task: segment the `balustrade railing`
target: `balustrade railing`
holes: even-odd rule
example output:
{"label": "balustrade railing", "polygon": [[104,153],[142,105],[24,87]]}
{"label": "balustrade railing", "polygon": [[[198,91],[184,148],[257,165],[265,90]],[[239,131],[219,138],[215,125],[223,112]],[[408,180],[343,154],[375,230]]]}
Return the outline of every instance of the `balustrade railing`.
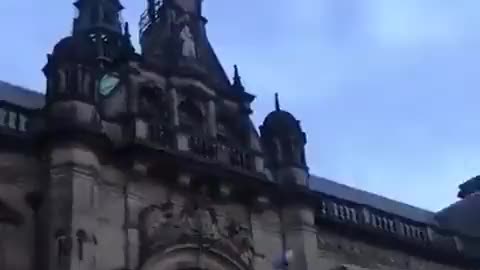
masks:
{"label": "balustrade railing", "polygon": [[448,232],[442,231],[427,224],[423,225],[386,214],[376,209],[360,205],[355,206],[354,204],[343,201],[330,198],[321,198],[317,210],[317,221],[321,223],[325,221],[347,224],[358,226],[359,230],[364,229],[372,230],[387,236],[422,246],[455,253],[463,253],[480,259],[480,254],[474,250],[480,250],[480,238],[475,238],[456,235],[452,232]]}
{"label": "balustrade railing", "polygon": [[161,125],[154,124],[150,124],[149,127],[149,134],[148,136],[151,142],[157,145],[162,147],[169,148],[172,146],[174,138],[173,133],[167,128]]}
{"label": "balustrade railing", "polygon": [[253,167],[253,160],[252,155],[248,153],[230,145],[213,140],[205,138],[194,136],[190,136],[188,142],[190,151],[195,154],[200,156],[203,158],[216,161],[235,167],[247,170],[251,170]]}
{"label": "balustrade railing", "polygon": [[20,133],[25,133],[27,130],[28,118],[26,114],[17,110],[8,107],[0,106],[0,129],[17,132]]}
{"label": "balustrade railing", "polygon": [[217,159],[218,155],[218,146],[215,142],[208,140],[207,139],[195,136],[190,136],[188,142],[189,150],[193,153],[203,158],[210,159]]}
{"label": "balustrade railing", "polygon": [[[211,138],[186,134],[182,134],[187,137],[187,145],[185,150],[198,157],[215,162],[228,165],[232,167],[250,171],[254,169],[254,156],[250,153],[241,149],[225,143],[223,143]],[[148,125],[147,141],[160,148],[174,148],[175,142],[178,138],[176,133],[169,128],[163,125],[150,123]]]}

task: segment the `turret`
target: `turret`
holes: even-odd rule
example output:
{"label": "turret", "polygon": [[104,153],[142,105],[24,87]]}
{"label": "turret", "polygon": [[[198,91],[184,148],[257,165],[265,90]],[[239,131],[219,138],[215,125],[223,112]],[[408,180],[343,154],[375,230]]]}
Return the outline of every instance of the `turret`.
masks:
{"label": "turret", "polygon": [[274,175],[276,175],[277,181],[284,183],[293,183],[308,186],[308,168],[306,163],[305,154],[306,135],[301,129],[300,122],[290,113],[281,109],[277,93],[275,99],[275,111],[271,112],[265,119],[262,126],[260,128],[262,145],[267,158],[267,166]]}
{"label": "turret", "polygon": [[469,236],[480,237],[480,215],[477,214],[480,208],[480,176],[476,176],[471,178],[459,186],[459,190],[458,194],[459,200],[451,205],[443,209],[436,214],[436,219],[441,226],[450,230],[460,232]]}
{"label": "turret", "polygon": [[308,187],[308,180],[309,176],[305,156],[306,136],[302,129],[298,120],[290,113],[281,109],[278,94],[275,94],[275,110],[268,115],[260,128],[262,145],[266,160],[266,167],[270,172],[274,181],[276,181],[283,186],[286,192],[282,194],[281,220],[284,243],[283,250],[288,251],[288,249],[295,259],[288,263],[288,269],[293,270],[298,270],[314,268],[317,263],[317,255],[315,251],[317,247],[314,225],[314,208],[303,198],[296,196],[291,196],[291,191],[299,187]]}

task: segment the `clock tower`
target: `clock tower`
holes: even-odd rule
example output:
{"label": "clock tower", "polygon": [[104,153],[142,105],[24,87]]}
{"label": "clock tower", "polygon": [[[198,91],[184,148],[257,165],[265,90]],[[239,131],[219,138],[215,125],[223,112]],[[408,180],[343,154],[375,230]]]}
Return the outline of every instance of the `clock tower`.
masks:
{"label": "clock tower", "polygon": [[102,106],[106,98],[114,94],[123,80],[122,76],[128,65],[128,60],[135,55],[130,39],[128,24],[121,24],[120,13],[123,8],[119,0],[77,0],[74,5],[78,10],[78,17],[74,19],[72,34],[56,44],[52,53],[48,55],[48,61],[43,70],[47,80],[47,88],[44,124],[39,130],[37,144],[42,156],[49,168],[44,191],[44,202],[41,208],[43,242],[47,244],[47,248],[41,251],[42,269],[60,270],[75,269],[95,269],[96,238],[98,225],[96,196],[100,166],[100,158],[110,145],[106,135]]}
{"label": "clock tower", "polygon": [[119,0],[77,0],[74,5],[78,10],[78,17],[74,19],[72,35],[61,40],[55,47],[53,53],[48,55],[48,62],[44,69],[47,80],[47,103],[51,104],[59,100],[76,100],[95,105],[103,96],[109,95],[120,81],[120,77],[118,68],[134,54],[134,50],[130,40],[130,35],[127,23],[122,25],[120,21],[120,13],[123,8]]}

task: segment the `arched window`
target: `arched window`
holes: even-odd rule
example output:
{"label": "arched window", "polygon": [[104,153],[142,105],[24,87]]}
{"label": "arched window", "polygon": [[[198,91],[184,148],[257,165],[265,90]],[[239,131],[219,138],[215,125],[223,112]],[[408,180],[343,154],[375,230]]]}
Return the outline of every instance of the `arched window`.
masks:
{"label": "arched window", "polygon": [[227,143],[232,143],[238,145],[243,145],[246,141],[246,129],[242,127],[242,121],[238,118],[240,117],[232,116],[225,115],[220,113],[217,117],[217,139],[222,142]]}
{"label": "arched window", "polygon": [[190,99],[185,99],[187,100],[182,101],[178,107],[178,111],[180,120],[180,124],[182,128],[189,132],[197,132],[204,133],[204,115],[200,107]]}
{"label": "arched window", "polygon": [[154,118],[159,121],[167,121],[168,114],[168,110],[165,103],[165,92],[161,89],[157,87],[153,86],[145,86],[140,89],[139,94],[139,98],[138,109],[140,114],[144,117],[150,118]]}

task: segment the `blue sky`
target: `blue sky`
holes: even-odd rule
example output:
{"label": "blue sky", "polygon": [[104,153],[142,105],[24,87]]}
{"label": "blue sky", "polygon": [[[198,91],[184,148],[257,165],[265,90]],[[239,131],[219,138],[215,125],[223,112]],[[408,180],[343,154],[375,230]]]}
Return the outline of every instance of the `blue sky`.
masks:
{"label": "blue sky", "polygon": [[[227,70],[231,73],[233,64],[238,64],[245,84],[256,96],[254,121],[258,124],[273,106],[273,92],[280,92],[282,107],[294,113],[300,119],[308,135],[308,160],[313,173],[350,185],[431,210],[437,210],[455,201],[457,185],[480,172],[480,112],[478,104],[480,97],[480,31],[480,2],[476,0],[295,0],[245,0],[239,1],[205,0],[205,16],[209,18],[208,30],[210,39]],[[45,81],[40,71],[55,43],[70,32],[74,8],[69,1],[1,0],[0,5],[0,32],[3,36],[0,48],[0,79],[44,92]],[[146,4],[139,0],[122,0],[125,6],[124,19],[135,26]]]}

